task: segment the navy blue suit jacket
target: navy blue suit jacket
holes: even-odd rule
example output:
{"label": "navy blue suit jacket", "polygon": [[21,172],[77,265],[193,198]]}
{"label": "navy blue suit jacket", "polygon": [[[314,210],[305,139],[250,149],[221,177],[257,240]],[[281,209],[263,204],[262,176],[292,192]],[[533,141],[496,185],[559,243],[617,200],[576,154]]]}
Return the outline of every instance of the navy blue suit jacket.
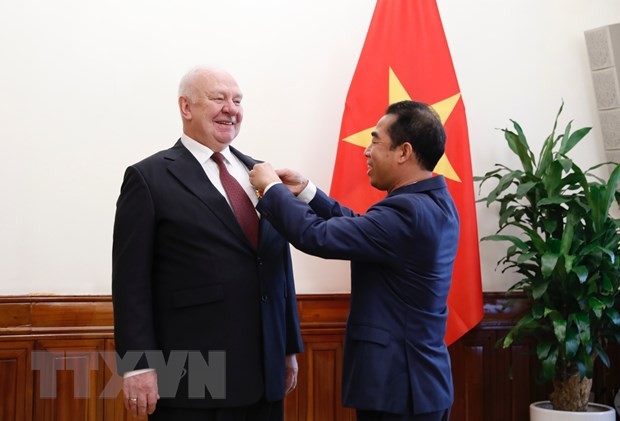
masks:
{"label": "navy blue suit jacket", "polygon": [[[226,399],[191,399],[188,395],[188,373],[182,378],[175,398],[159,400],[158,405],[186,407],[226,407],[249,405],[264,396],[268,401],[281,400],[285,394],[285,355],[302,352],[289,244],[265,219],[261,219],[259,246],[256,252],[247,240],[226,200],[212,184],[198,161],[179,141],[172,147],[129,167],[126,171],[117,206],[114,229],[112,295],[113,299],[116,349],[122,357],[128,351],[161,350],[166,356],[173,351],[200,351],[208,364],[208,351],[226,351]],[[250,168],[257,162],[232,148],[232,152]],[[153,366],[143,358],[137,368]],[[160,384],[161,390],[169,386]]]}
{"label": "navy blue suit jacket", "polygon": [[369,208],[365,215],[358,215],[343,207],[319,190],[309,205],[295,198],[282,183],[272,186],[258,203],[257,210],[297,248],[307,253],[325,258],[351,260],[351,302],[347,325],[343,369],[343,400],[345,405],[360,409],[400,413],[426,413],[449,408],[454,400],[449,353],[444,341],[447,316],[447,300],[458,241],[459,223],[457,212],[442,175],[394,190],[384,199]]}

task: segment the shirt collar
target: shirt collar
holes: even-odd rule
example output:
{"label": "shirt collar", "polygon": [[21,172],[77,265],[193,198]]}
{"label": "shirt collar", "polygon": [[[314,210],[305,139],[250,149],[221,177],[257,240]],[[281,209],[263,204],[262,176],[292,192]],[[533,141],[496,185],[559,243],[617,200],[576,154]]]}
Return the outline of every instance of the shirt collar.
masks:
{"label": "shirt collar", "polygon": [[[184,133],[181,136],[181,141],[182,143],[198,161],[202,164],[206,163],[211,157],[214,152],[206,146],[193,139]],[[230,163],[234,162],[232,153],[228,145],[225,149],[220,152],[224,157]]]}
{"label": "shirt collar", "polygon": [[402,186],[390,192],[387,196],[392,196],[397,194],[406,193],[414,193],[430,191],[430,190],[443,189],[447,188],[447,184],[443,175],[437,175],[426,179],[417,181],[417,182]]}

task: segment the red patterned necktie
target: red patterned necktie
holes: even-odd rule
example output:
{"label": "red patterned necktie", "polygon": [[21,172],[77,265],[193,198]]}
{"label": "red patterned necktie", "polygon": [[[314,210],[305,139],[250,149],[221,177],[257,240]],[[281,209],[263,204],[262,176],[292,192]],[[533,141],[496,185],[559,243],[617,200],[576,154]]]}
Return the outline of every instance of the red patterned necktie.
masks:
{"label": "red patterned necktie", "polygon": [[256,251],[258,246],[259,220],[252,202],[240,184],[228,171],[225,164],[223,155],[218,152],[214,152],[211,158],[217,163],[219,169],[220,179],[232,207],[235,215],[242,229]]}

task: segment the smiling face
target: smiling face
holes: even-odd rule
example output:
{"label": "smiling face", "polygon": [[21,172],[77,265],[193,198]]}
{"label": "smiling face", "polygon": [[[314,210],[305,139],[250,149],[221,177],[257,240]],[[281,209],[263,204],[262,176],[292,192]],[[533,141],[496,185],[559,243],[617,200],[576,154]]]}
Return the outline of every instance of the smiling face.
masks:
{"label": "smiling face", "polygon": [[185,134],[216,152],[220,151],[230,144],[238,135],[243,117],[243,109],[241,104],[242,94],[234,78],[225,71],[212,69],[202,69],[197,71],[183,82],[187,84],[179,99],[179,104],[183,120]]}
{"label": "smiling face", "polygon": [[372,140],[365,150],[364,153],[367,159],[367,174],[370,178],[370,184],[377,189],[389,192],[394,188],[397,182],[397,175],[396,171],[401,153],[400,147],[392,148],[392,141],[388,131],[391,124],[398,118],[394,115],[388,114],[382,117],[377,124],[376,128],[372,133]]}

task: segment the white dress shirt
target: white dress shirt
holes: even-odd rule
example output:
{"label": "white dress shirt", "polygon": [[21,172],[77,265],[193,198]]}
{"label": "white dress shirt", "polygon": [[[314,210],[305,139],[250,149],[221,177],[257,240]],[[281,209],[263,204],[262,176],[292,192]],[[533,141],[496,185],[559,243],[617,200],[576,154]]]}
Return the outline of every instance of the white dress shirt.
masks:
{"label": "white dress shirt", "polygon": [[[214,152],[209,148],[199,143],[185,134],[181,136],[181,143],[188,149],[201,165],[209,179],[222,195],[228,200],[227,196],[219,176],[219,169],[216,162],[210,159]],[[221,153],[225,159],[226,166],[229,172],[240,184],[252,202],[255,207],[258,202],[258,197],[255,190],[249,180],[249,170],[231,151],[227,146]]]}

